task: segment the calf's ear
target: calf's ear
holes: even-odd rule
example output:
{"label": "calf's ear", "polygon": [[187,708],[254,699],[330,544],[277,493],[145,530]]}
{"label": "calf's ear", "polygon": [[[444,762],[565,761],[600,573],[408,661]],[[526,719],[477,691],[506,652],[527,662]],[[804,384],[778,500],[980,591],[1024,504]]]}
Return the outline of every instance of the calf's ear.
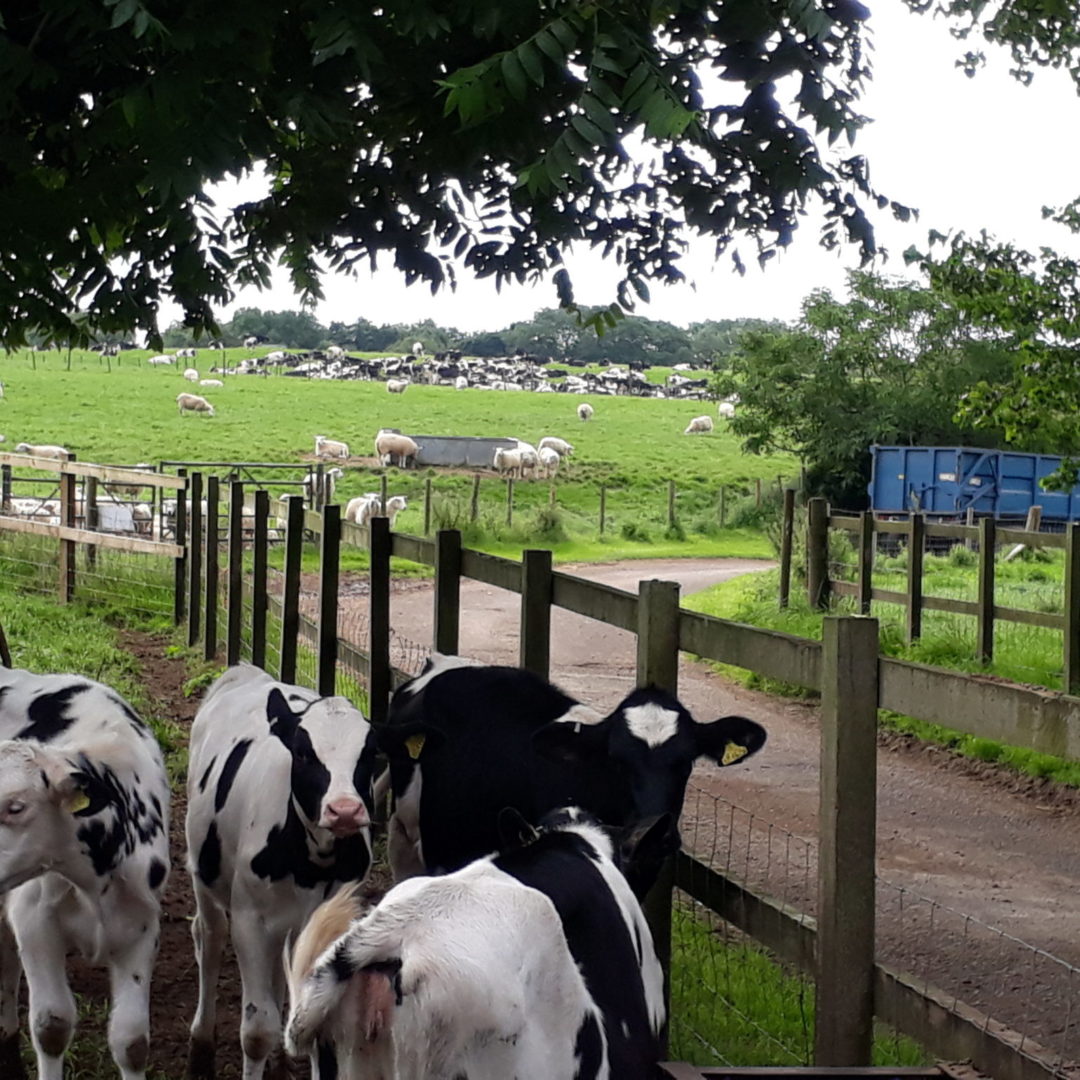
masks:
{"label": "calf's ear", "polygon": [[720,766],[732,765],[759,751],[766,741],[765,728],[753,721],[740,716],[727,716],[708,723],[696,725],[697,755],[709,756]]}
{"label": "calf's ear", "polygon": [[408,759],[414,762],[421,761],[424,755],[441,746],[445,741],[445,735],[439,730],[422,723],[385,726],[374,729],[377,748],[390,759]]}
{"label": "calf's ear", "polygon": [[99,813],[110,801],[110,793],[108,788],[92,775],[68,764],[54,761],[42,767],[49,786],[50,796],[60,809],[76,816],[87,817]]}
{"label": "calf's ear", "polygon": [[664,859],[678,850],[679,842],[672,815],[667,812],[644,819],[625,828],[618,837],[618,852],[619,866],[634,894],[639,900],[643,899],[657,879]]}
{"label": "calf's ear", "polygon": [[609,726],[606,722],[588,724],[575,721],[553,721],[538,729],[533,735],[532,740],[534,751],[544,757],[568,764],[581,764],[607,755]]}
{"label": "calf's ear", "polygon": [[278,687],[274,687],[269,693],[266,706],[267,718],[271,733],[280,739],[285,746],[291,749],[294,736],[299,723],[299,718],[291,709],[284,695]]}

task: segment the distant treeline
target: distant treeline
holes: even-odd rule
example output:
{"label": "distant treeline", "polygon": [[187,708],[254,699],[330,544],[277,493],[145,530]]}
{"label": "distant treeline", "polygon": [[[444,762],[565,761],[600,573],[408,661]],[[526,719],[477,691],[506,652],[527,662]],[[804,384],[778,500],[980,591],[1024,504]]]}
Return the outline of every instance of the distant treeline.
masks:
{"label": "distant treeline", "polygon": [[[475,356],[505,356],[520,351],[561,361],[629,363],[635,361],[646,366],[691,363],[706,365],[721,362],[734,351],[739,334],[749,329],[783,329],[782,324],[756,319],[737,319],[700,322],[684,329],[667,322],[629,315],[600,338],[592,329],[579,327],[574,317],[556,308],[542,311],[529,321],[515,323],[502,330],[468,333],[437,325],[430,320],[413,324],[377,325],[361,317],[355,323],[332,322],[326,327],[309,313],[300,311],[265,311],[255,308],[242,308],[222,327],[221,342],[228,347],[239,346],[246,337],[257,336],[263,341],[295,349],[314,349],[333,344],[355,351],[407,353],[418,340],[428,353],[453,349]],[[175,324],[163,334],[166,347],[183,347],[195,344],[188,329]]]}

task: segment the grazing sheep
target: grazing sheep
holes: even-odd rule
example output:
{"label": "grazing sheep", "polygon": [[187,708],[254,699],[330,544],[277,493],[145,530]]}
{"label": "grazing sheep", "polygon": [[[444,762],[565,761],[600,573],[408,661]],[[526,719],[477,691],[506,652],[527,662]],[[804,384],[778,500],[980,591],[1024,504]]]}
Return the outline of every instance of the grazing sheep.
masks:
{"label": "grazing sheep", "polygon": [[199,385],[205,387],[223,387],[224,384],[222,380],[210,378],[199,379]]}
{"label": "grazing sheep", "polygon": [[493,467],[502,475],[520,477],[522,470],[522,455],[520,449],[512,449],[500,447],[494,451],[493,462]]}
{"label": "grazing sheep", "polygon": [[346,508],[344,519],[362,527],[368,527],[372,518],[376,516],[386,516],[392,529],[397,516],[402,511],[407,508],[407,497],[403,495],[389,496],[386,502],[385,515],[381,510],[381,497],[378,493],[370,492],[351,499]]}
{"label": "grazing sheep", "polygon": [[581,421],[588,421],[594,416],[594,408],[589,403],[582,403],[577,406],[577,415]]}
{"label": "grazing sheep", "polygon": [[186,368],[183,373],[183,378],[190,382],[198,382],[199,378],[199,372],[193,368]]}
{"label": "grazing sheep", "polygon": [[386,388],[389,393],[395,393],[399,394],[404,393],[409,385],[409,379],[389,379],[386,384]]}
{"label": "grazing sheep", "polygon": [[707,415],[693,418],[683,433],[685,434],[702,433],[707,433],[712,431],[714,426],[712,418]]}
{"label": "grazing sheep", "polygon": [[[344,474],[342,468],[334,467],[323,472],[322,481],[323,490],[322,495],[317,501],[321,504],[332,502],[337,482]],[[306,501],[314,503],[318,485],[319,477],[316,470],[310,470],[302,480],[302,487]]]}
{"label": "grazing sheep", "polygon": [[350,458],[350,450],[348,444],[342,441],[334,440],[322,435],[315,435],[315,456],[346,459]]}
{"label": "grazing sheep", "polygon": [[[137,496],[143,489],[145,485],[111,482],[104,484],[106,491],[112,495],[120,495]],[[156,471],[154,466],[149,463],[138,463],[133,468],[137,470],[152,473]]]}
{"label": "grazing sheep", "polygon": [[735,403],[730,400],[723,400],[717,403],[717,413],[721,418],[732,419],[735,415]]}
{"label": "grazing sheep", "polygon": [[538,448],[540,450],[547,448],[554,450],[560,457],[566,457],[572,454],[574,447],[564,440],[556,437],[543,437],[540,442]]}
{"label": "grazing sheep", "polygon": [[194,394],[181,392],[176,399],[180,415],[183,415],[185,411],[200,413],[204,413],[210,416],[215,416],[214,408],[204,397]]}
{"label": "grazing sheep", "polygon": [[416,464],[416,456],[422,447],[409,437],[383,429],[377,435],[375,441],[375,452],[382,465],[396,464],[403,468],[408,467],[409,462]]}
{"label": "grazing sheep", "polygon": [[70,456],[70,452],[62,446],[51,444],[30,444],[22,441],[15,448],[15,452],[28,454],[35,457],[49,458],[65,462]]}
{"label": "grazing sheep", "polygon": [[542,478],[549,479],[553,478],[556,474],[558,470],[560,462],[560,454],[554,449],[548,446],[541,446],[538,452],[539,470]]}
{"label": "grazing sheep", "polygon": [[148,358],[147,364],[157,366],[171,365],[175,363],[175,359],[173,356],[163,355],[159,355]]}

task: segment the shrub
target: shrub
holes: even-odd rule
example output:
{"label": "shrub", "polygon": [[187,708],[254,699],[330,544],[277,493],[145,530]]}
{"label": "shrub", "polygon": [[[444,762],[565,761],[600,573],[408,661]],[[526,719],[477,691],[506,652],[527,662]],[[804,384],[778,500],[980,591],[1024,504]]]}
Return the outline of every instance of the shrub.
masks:
{"label": "shrub", "polygon": [[647,529],[636,522],[631,521],[622,523],[620,527],[620,535],[625,540],[646,543],[651,542],[651,536]]}
{"label": "shrub", "polygon": [[976,552],[967,548],[962,544],[955,544],[950,550],[948,554],[948,561],[951,566],[959,568],[975,566],[978,562],[978,556]]}

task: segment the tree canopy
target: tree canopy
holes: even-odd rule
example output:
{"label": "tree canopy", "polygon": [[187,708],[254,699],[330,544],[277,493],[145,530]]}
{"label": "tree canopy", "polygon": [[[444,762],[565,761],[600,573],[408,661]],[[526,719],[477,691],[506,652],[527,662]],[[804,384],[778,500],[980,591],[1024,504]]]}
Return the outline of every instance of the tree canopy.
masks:
{"label": "tree canopy", "polygon": [[[741,261],[739,240],[764,261],[790,241],[806,205],[816,197],[826,208],[825,244],[852,239],[868,257],[876,248],[864,205],[888,205],[870,189],[866,163],[848,147],[861,123],[857,100],[869,72],[862,27],[868,11],[856,0],[669,0],[641,3],[613,0],[385,0],[378,4],[337,4],[329,0],[268,4],[258,0],[19,0],[0,14],[0,343],[17,346],[34,327],[54,339],[80,344],[98,333],[145,329],[155,341],[157,307],[165,297],[180,302],[186,324],[198,332],[213,327],[213,312],[239,285],[264,283],[279,257],[302,296],[318,297],[321,269],[346,270],[387,252],[408,282],[452,283],[455,264],[500,283],[551,277],[562,305],[574,302],[561,254],[573,240],[599,248],[623,269],[616,305],[593,316],[609,324],[648,292],[648,282],[677,280],[686,230],[714,237],[717,249]],[[204,187],[263,166],[271,185],[267,196],[231,209],[212,206]]]}

